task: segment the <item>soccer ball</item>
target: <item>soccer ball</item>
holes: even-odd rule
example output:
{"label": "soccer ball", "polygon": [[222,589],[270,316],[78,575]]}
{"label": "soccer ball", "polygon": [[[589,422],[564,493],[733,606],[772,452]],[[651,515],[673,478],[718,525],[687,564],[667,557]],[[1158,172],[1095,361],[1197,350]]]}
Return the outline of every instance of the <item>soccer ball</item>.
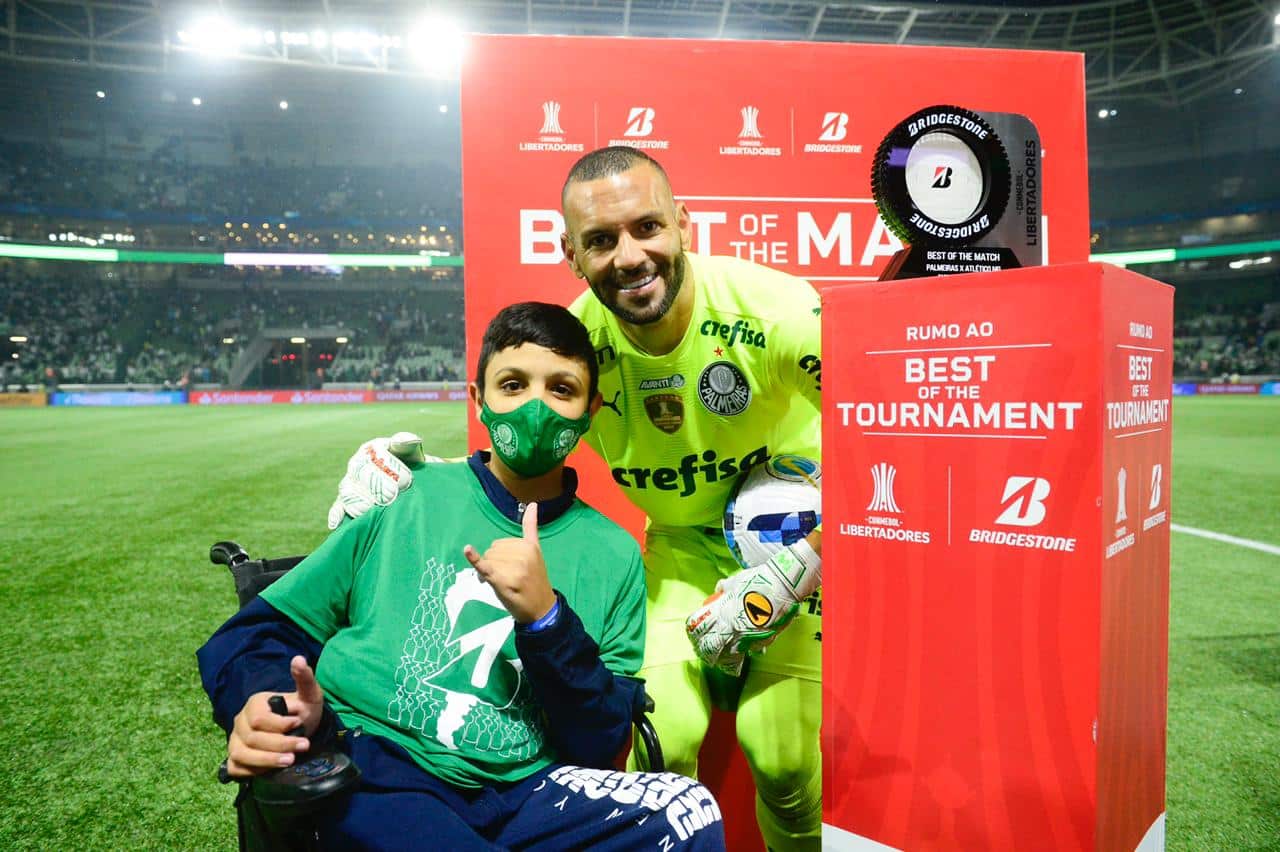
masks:
{"label": "soccer ball", "polygon": [[782,454],[754,467],[738,485],[726,506],[723,522],[725,540],[737,561],[745,567],[754,567],[763,563],[780,550],[804,537],[821,524],[821,465],[815,461],[798,455]]}

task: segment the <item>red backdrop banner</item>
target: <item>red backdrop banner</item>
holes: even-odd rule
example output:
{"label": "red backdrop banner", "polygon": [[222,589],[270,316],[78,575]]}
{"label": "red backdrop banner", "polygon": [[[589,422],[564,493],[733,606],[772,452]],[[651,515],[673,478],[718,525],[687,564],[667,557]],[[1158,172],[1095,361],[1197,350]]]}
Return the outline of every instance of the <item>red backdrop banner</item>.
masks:
{"label": "red backdrop banner", "polygon": [[[584,152],[616,142],[642,148],[661,162],[693,216],[695,252],[738,254],[805,277],[816,286],[875,279],[901,244],[883,228],[870,196],[871,160],[882,138],[899,122],[922,107],[948,103],[979,111],[1020,113],[1035,123],[1043,146],[1042,203],[1049,263],[1087,261],[1089,245],[1083,59],[1079,54],[869,45],[508,36],[475,36],[470,43],[461,85],[467,348],[474,355],[485,324],[498,309],[515,301],[534,298],[569,303],[584,287],[562,263],[559,194],[568,169]],[[635,531],[640,526],[607,475],[587,475],[586,498],[613,511]],[[472,440],[484,440],[473,422]]]}
{"label": "red backdrop banner", "polygon": [[[473,357],[485,325],[497,310],[511,302],[534,298],[568,304],[584,287],[565,267],[559,248],[561,184],[570,167],[584,152],[613,143],[643,148],[663,164],[678,198],[686,202],[694,222],[694,251],[738,255],[805,277],[818,287],[876,279],[900,244],[882,225],[870,196],[870,166],[878,144],[895,125],[920,108],[947,103],[976,111],[1024,114],[1035,125],[1042,143],[1042,202],[1045,259],[1053,264],[1085,261],[1089,246],[1083,58],[1080,54],[837,44],[508,36],[475,36],[470,44],[461,87],[467,341]],[[641,519],[617,491],[603,465],[583,451],[573,458],[584,478],[583,497],[639,534]],[[743,783],[741,761],[729,761],[725,784],[718,791],[734,823],[751,822],[751,802],[734,802]],[[749,848],[736,832],[730,824],[731,848]],[[471,422],[472,444],[484,443],[483,432]],[[710,747],[733,740],[720,729]]]}

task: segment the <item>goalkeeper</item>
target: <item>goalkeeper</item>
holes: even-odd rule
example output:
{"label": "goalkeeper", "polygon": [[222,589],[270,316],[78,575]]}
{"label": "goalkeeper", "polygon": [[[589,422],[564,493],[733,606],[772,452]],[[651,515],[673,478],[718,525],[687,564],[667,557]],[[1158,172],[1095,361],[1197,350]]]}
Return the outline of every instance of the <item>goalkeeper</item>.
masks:
{"label": "goalkeeper", "polygon": [[[756,783],[758,824],[769,848],[818,850],[821,824],[820,721],[820,543],[816,532],[756,568],[741,569],[721,536],[722,513],[740,473],[780,452],[819,458],[820,324],[818,295],[804,280],[735,258],[693,255],[689,211],[675,201],[665,173],[657,161],[629,147],[609,147],[586,154],[571,170],[561,195],[567,230],[561,239],[568,265],[590,288],[570,308],[588,327],[599,361],[603,405],[585,439],[606,461],[618,486],[649,518],[645,538],[648,616],[643,675],[658,707],[654,719],[670,769],[694,776],[713,702],[737,711],[736,732]],[[412,478],[387,450],[388,438],[364,445],[349,466],[329,523],[392,499]],[[749,618],[742,598],[752,590],[766,593],[768,618]],[[372,460],[394,467],[398,480],[387,476]]]}

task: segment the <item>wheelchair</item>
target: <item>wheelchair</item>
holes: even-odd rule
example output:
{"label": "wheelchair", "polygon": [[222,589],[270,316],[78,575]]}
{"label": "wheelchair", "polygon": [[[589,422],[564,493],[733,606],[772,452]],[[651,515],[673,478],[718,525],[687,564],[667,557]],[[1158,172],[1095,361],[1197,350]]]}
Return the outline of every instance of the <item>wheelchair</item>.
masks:
{"label": "wheelchair", "polygon": [[[356,789],[360,779],[360,770],[341,749],[333,747],[300,755],[293,765],[250,779],[233,779],[228,775],[225,761],[218,769],[218,780],[223,783],[237,782],[239,788],[235,801],[237,816],[239,847],[242,852],[311,852],[318,847],[315,831],[308,826],[309,818]],[[264,590],[303,560],[305,556],[253,560],[241,546],[233,541],[220,541],[211,546],[209,556],[212,563],[226,566],[232,574],[239,607],[243,608]],[[653,699],[646,695],[644,708],[633,721],[636,732],[634,742],[644,747],[638,763],[647,771],[664,772],[665,764],[660,743],[648,715],[654,708]],[[271,706],[278,714],[287,715],[283,698],[272,697]]]}

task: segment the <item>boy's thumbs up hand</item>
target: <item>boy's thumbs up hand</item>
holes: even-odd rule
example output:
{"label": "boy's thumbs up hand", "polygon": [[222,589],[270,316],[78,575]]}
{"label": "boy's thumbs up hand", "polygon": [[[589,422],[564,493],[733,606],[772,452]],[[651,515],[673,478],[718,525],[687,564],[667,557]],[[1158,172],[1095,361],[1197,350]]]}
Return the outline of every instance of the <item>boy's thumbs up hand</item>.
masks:
{"label": "boy's thumbs up hand", "polygon": [[482,555],[471,545],[464,546],[464,555],[480,576],[493,587],[498,598],[517,623],[524,624],[532,623],[550,611],[555,602],[555,596],[548,577],[539,541],[537,514],[537,503],[529,503],[526,508],[522,520],[522,537],[496,539]]}

